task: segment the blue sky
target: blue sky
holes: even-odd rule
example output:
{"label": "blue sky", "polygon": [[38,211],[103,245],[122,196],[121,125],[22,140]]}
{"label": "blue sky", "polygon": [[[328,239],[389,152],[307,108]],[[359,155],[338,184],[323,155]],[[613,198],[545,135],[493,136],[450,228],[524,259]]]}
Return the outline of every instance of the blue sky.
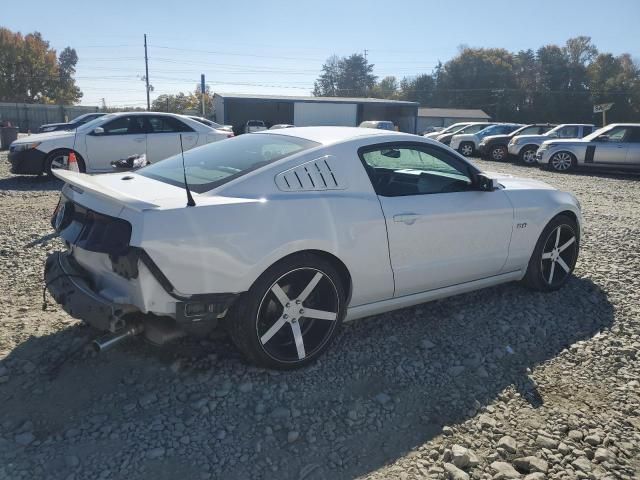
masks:
{"label": "blue sky", "polygon": [[24,33],[39,31],[58,50],[70,45],[78,51],[77,82],[84,92],[83,105],[98,105],[103,97],[110,106],[145,105],[145,91],[140,76],[144,74],[143,33],[148,33],[151,83],[156,87],[151,98],[164,93],[193,90],[203,72],[213,91],[272,94],[309,95],[325,59],[332,54],[345,55],[366,50],[378,76],[394,75],[400,77],[430,72],[440,59],[444,62],[456,54],[460,45],[476,47],[502,47],[514,51],[553,43],[562,44],[572,36],[589,35],[600,50],[618,54],[627,52],[640,59],[638,28],[640,0],[626,0],[604,3],[600,0],[565,1],[445,0],[353,0],[293,1],[289,0],[193,2],[188,0],[176,1],[69,1],[59,2],[32,0],[26,6],[12,0],[4,5],[0,25]]}

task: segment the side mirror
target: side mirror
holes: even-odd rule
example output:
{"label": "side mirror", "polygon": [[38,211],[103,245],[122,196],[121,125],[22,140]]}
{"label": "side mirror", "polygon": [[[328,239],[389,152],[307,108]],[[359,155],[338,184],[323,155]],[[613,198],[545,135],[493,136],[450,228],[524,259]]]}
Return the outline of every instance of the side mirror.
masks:
{"label": "side mirror", "polygon": [[489,177],[485,174],[481,173],[474,176],[474,184],[475,188],[479,191],[485,191],[490,192],[498,189],[499,185],[497,179]]}
{"label": "side mirror", "polygon": [[92,133],[96,135],[100,135],[104,134],[104,128],[100,127],[96,127],[93,131]]}

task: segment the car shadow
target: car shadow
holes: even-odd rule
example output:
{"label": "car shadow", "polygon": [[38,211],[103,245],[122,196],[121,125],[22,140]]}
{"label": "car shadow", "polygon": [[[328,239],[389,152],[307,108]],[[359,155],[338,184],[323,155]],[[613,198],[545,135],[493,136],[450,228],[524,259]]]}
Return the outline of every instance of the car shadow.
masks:
{"label": "car shadow", "polygon": [[59,191],[64,183],[61,180],[47,176],[31,176],[11,175],[11,176],[0,178],[0,191]]}
{"label": "car shadow", "polygon": [[[329,351],[318,361],[305,369],[288,372],[267,371],[246,364],[224,334],[208,340],[185,339],[159,349],[134,340],[99,356],[84,355],[82,349],[95,333],[80,323],[50,335],[30,338],[16,347],[2,363],[9,371],[9,381],[0,386],[0,401],[7,420],[0,424],[0,438],[11,439],[27,425],[37,441],[27,447],[5,442],[0,462],[19,470],[33,467],[39,441],[61,458],[66,455],[91,456],[94,465],[110,459],[110,464],[135,463],[137,474],[127,478],[171,479],[179,474],[188,479],[207,472],[215,478],[353,478],[368,474],[406,455],[443,432],[443,426],[454,426],[475,416],[509,387],[514,387],[534,409],[542,405],[553,385],[537,385],[531,371],[577,342],[589,339],[614,324],[614,308],[598,285],[585,278],[573,278],[559,291],[545,294],[530,291],[517,284],[504,285],[425,304],[346,324]],[[88,471],[62,463],[47,465],[52,478],[64,478],[71,472],[86,478]],[[123,437],[142,439],[143,451],[119,440]],[[149,458],[150,445],[164,448],[163,458]],[[188,432],[188,447],[181,443]],[[53,312],[42,313],[43,322]]]}

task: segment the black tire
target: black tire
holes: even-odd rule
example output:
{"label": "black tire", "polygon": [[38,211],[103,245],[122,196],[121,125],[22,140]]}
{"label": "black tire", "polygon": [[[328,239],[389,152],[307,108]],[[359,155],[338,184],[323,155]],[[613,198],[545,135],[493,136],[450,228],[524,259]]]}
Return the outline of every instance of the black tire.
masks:
{"label": "black tire", "polygon": [[560,214],[552,219],[541,233],[529,262],[527,270],[523,283],[530,288],[540,291],[553,291],[562,287],[568,280],[573,273],[579,252],[580,234],[579,227],[573,218],[565,214]]}
{"label": "black tire", "polygon": [[576,157],[572,153],[564,151],[560,151],[553,154],[550,158],[548,164],[549,169],[557,172],[564,173],[568,172],[574,169],[577,162]]}
{"label": "black tire", "polygon": [[[72,150],[64,149],[59,149],[53,151],[49,153],[45,159],[44,164],[44,171],[49,177],[53,177],[52,169],[54,169],[55,162],[61,157],[67,157]],[[77,162],[79,171],[83,173],[86,171],[83,159],[76,153]]]}
{"label": "black tire", "polygon": [[508,158],[508,150],[506,145],[496,145],[491,147],[488,156],[490,160],[497,161],[506,161]]}
{"label": "black tire", "polygon": [[458,152],[462,154],[463,156],[468,157],[473,155],[475,151],[474,144],[471,142],[463,142],[459,145],[458,150]]}
{"label": "black tire", "polygon": [[[302,367],[316,360],[329,346],[340,327],[346,311],[346,291],[337,269],[328,261],[313,254],[297,254],[285,258],[265,271],[241,298],[237,300],[229,313],[226,323],[231,339],[250,362],[263,367],[286,370]],[[312,310],[317,317],[307,316]]]}
{"label": "black tire", "polygon": [[536,162],[535,156],[538,150],[538,146],[532,145],[527,145],[521,149],[519,155],[519,160],[522,164],[529,165],[534,165]]}

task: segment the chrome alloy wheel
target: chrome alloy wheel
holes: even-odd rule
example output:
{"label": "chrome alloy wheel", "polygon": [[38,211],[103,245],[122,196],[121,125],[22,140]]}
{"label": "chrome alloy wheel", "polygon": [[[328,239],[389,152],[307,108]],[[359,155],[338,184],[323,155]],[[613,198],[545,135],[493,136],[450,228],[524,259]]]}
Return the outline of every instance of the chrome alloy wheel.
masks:
{"label": "chrome alloy wheel", "polygon": [[465,156],[470,156],[473,152],[473,147],[471,144],[465,143],[460,148],[460,153]]}
{"label": "chrome alloy wheel", "polygon": [[504,146],[500,146],[492,149],[491,154],[491,158],[496,161],[501,161],[505,159],[507,155],[507,151],[505,147]]}
{"label": "chrome alloy wheel", "polygon": [[336,287],[330,277],[320,270],[309,267],[293,269],[276,280],[267,291],[261,300],[256,319],[256,330],[260,344],[265,353],[278,362],[295,363],[312,356],[322,348],[331,337],[336,327],[340,305],[340,298]]}
{"label": "chrome alloy wheel", "polygon": [[524,151],[522,155],[522,159],[525,164],[532,164],[536,162],[536,151],[532,149],[528,149]]}
{"label": "chrome alloy wheel", "polygon": [[60,153],[59,153],[52,158],[50,162],[50,168],[51,170],[58,169],[68,169],[68,154]]}
{"label": "chrome alloy wheel", "polygon": [[558,225],[549,235],[543,247],[541,258],[541,269],[542,275],[546,283],[550,286],[556,286],[564,282],[571,273],[575,265],[577,254],[577,236],[573,229],[568,225]]}
{"label": "chrome alloy wheel", "polygon": [[569,153],[563,152],[558,152],[552,156],[550,162],[553,169],[557,171],[565,171],[571,168],[573,161],[572,157]]}

